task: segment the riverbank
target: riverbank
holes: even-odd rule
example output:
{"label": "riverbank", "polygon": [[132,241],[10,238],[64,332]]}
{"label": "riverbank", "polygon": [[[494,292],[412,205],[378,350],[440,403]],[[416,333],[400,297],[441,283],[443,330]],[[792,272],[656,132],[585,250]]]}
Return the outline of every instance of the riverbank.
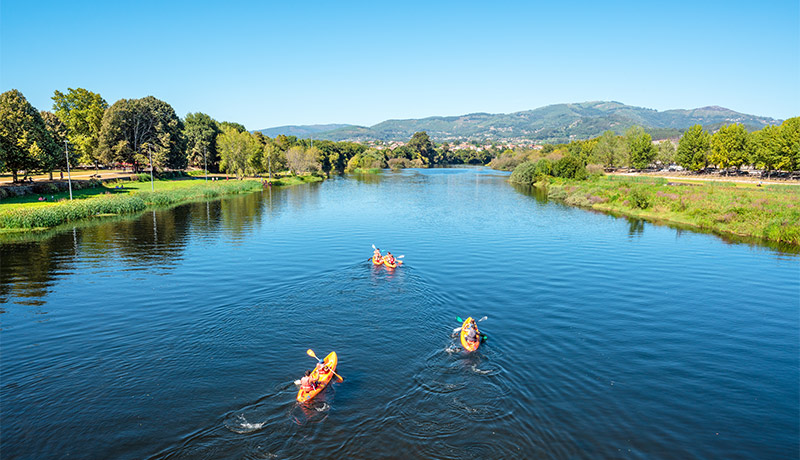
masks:
{"label": "riverbank", "polygon": [[602,176],[583,181],[551,178],[547,181],[539,182],[533,186],[546,188],[548,198],[561,201],[567,204],[617,214],[649,220],[680,224],[716,233],[758,238],[800,246],[800,187],[793,185],[761,185],[754,183],[671,181],[664,178],[620,176]]}
{"label": "riverbank", "polygon": [[[150,208],[171,206],[194,200],[211,199],[226,195],[257,191],[268,185],[262,180],[226,180],[206,181],[202,179],[184,179],[174,180],[158,180],[153,183],[121,181],[102,183],[94,187],[73,191],[73,200],[69,200],[69,193],[61,191],[56,193],[40,195],[27,195],[8,198],[0,201],[0,233],[25,232],[43,230],[67,223],[90,218],[135,214]],[[271,180],[272,187],[292,186],[305,183],[322,181],[322,177],[310,176],[293,176]]]}

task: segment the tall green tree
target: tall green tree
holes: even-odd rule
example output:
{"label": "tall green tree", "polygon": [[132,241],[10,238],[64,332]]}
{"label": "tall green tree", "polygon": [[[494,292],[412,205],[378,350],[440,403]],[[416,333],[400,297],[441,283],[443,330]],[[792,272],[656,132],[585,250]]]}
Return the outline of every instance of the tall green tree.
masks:
{"label": "tall green tree", "polygon": [[295,175],[310,172],[320,171],[321,167],[319,163],[319,150],[315,147],[306,149],[299,145],[290,148],[286,153],[287,165],[290,171]]}
{"label": "tall green tree", "polygon": [[641,126],[634,126],[626,130],[625,139],[630,166],[639,169],[643,169],[648,167],[652,163],[656,153],[656,149],[653,145],[651,136],[645,132]]}
{"label": "tall green tree", "polygon": [[253,172],[252,161],[252,157],[262,151],[263,147],[254,136],[246,131],[240,131],[233,127],[227,126],[222,128],[222,133],[217,140],[217,145],[220,156],[220,169],[228,173],[235,174],[239,179],[248,174]]}
{"label": "tall green tree", "polygon": [[[66,143],[68,140],[68,131],[67,127],[58,116],[51,112],[47,111],[41,111],[40,113],[45,124],[45,126],[53,141],[47,153],[43,159],[42,169],[48,172],[51,181],[53,178],[53,170],[57,169],[63,171],[66,167]],[[77,154],[70,157],[70,165],[74,167],[77,163]]]}
{"label": "tall green tree", "polygon": [[619,165],[624,161],[623,152],[623,147],[620,139],[614,131],[608,130],[603,133],[598,139],[593,150],[593,155],[595,159],[606,167],[612,168]]}
{"label": "tall green tree", "polygon": [[658,143],[656,150],[655,161],[663,166],[667,166],[673,163],[674,159],[675,161],[676,148],[672,141],[667,139],[662,141]]}
{"label": "tall green tree", "polygon": [[769,177],[772,171],[788,168],[790,164],[788,156],[783,155],[781,150],[782,138],[781,128],[777,126],[768,125],[761,130],[750,134],[749,140],[750,162],[757,168],[764,169]]}
{"label": "tall green tree", "polygon": [[72,150],[80,161],[87,164],[98,164],[100,159],[97,150],[104,113],[108,107],[108,103],[98,94],[82,88],[73,89],[69,87],[66,94],[56,90],[53,97],[53,110],[56,115],[67,127],[68,139]]}
{"label": "tall green tree", "polygon": [[780,126],[781,132],[781,149],[782,155],[786,157],[788,165],[786,167],[787,170],[794,171],[800,170],[800,117],[794,117],[784,121]]}
{"label": "tall green tree", "polygon": [[188,164],[194,167],[203,168],[207,166],[210,171],[219,171],[219,160],[217,148],[217,137],[221,132],[219,124],[208,115],[200,112],[195,113],[188,113],[184,121],[184,134],[187,144],[187,158]]}
{"label": "tall green tree", "polygon": [[708,165],[708,156],[710,148],[710,135],[701,125],[697,124],[690,127],[683,135],[679,141],[675,159],[678,164],[685,168],[693,171],[697,171],[704,168]]}
{"label": "tall green tree", "polygon": [[151,154],[154,167],[178,169],[186,168],[187,159],[185,153],[186,144],[183,135],[183,124],[169,104],[154,97],[149,96],[141,99],[122,99],[114,103],[104,114],[98,145],[101,159],[108,163],[117,162],[132,163],[136,172],[141,164],[148,164]]}
{"label": "tall green tree", "polygon": [[426,166],[431,164],[436,153],[434,145],[425,131],[420,132],[415,132],[414,134],[406,146],[412,153],[415,159],[421,159]]}
{"label": "tall green tree", "polygon": [[719,131],[712,136],[710,141],[711,149],[709,160],[721,168],[734,167],[738,169],[747,162],[750,157],[748,147],[748,132],[744,126],[738,123],[720,127]]}
{"label": "tall green tree", "polygon": [[18,180],[18,173],[23,170],[27,173],[37,169],[41,169],[45,158],[54,143],[39,112],[29,103],[20,91],[14,89],[0,94],[0,165],[3,171],[11,171],[14,183]]}

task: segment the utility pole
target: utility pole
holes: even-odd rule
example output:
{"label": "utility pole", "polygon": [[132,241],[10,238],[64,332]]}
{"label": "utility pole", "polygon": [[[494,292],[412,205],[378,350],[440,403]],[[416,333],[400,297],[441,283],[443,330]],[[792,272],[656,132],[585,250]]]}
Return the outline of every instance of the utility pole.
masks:
{"label": "utility pole", "polygon": [[206,157],[206,147],[204,144],[204,162],[205,178],[206,183],[208,180],[207,160]]}
{"label": "utility pole", "polygon": [[[71,181],[71,177],[69,160],[68,149],[68,140],[65,139],[65,151],[67,164],[68,176],[69,191],[70,195],[70,200],[74,199],[73,198],[72,194]],[[63,175],[62,178],[63,180]]]}

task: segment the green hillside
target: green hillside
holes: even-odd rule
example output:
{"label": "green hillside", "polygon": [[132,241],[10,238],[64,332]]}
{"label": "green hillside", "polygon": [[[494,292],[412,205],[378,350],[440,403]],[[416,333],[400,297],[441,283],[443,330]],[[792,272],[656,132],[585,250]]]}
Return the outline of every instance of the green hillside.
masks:
{"label": "green hillside", "polygon": [[425,131],[435,141],[477,140],[559,142],[596,137],[606,130],[612,130],[620,134],[633,125],[643,126],[655,139],[679,136],[682,131],[697,123],[712,129],[728,123],[741,123],[752,129],[760,129],[767,125],[778,124],[780,120],[739,113],[725,108],[714,106],[688,110],[674,110],[660,111],[609,101],[595,101],[580,103],[551,105],[533,110],[504,114],[476,113],[450,117],[437,116],[420,119],[388,120],[370,127],[350,126],[315,133],[315,137],[337,141],[348,140],[362,141],[371,140],[408,140],[416,131]]}

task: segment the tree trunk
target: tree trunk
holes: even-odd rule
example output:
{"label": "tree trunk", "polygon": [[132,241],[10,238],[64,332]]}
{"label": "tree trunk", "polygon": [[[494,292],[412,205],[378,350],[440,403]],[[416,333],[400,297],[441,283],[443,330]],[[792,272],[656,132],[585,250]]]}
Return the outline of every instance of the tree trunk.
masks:
{"label": "tree trunk", "polygon": [[18,179],[18,171],[16,170],[12,170],[13,182],[16,183]]}
{"label": "tree trunk", "polygon": [[50,171],[49,172],[49,180],[52,181],[53,179],[53,174],[52,170]]}

